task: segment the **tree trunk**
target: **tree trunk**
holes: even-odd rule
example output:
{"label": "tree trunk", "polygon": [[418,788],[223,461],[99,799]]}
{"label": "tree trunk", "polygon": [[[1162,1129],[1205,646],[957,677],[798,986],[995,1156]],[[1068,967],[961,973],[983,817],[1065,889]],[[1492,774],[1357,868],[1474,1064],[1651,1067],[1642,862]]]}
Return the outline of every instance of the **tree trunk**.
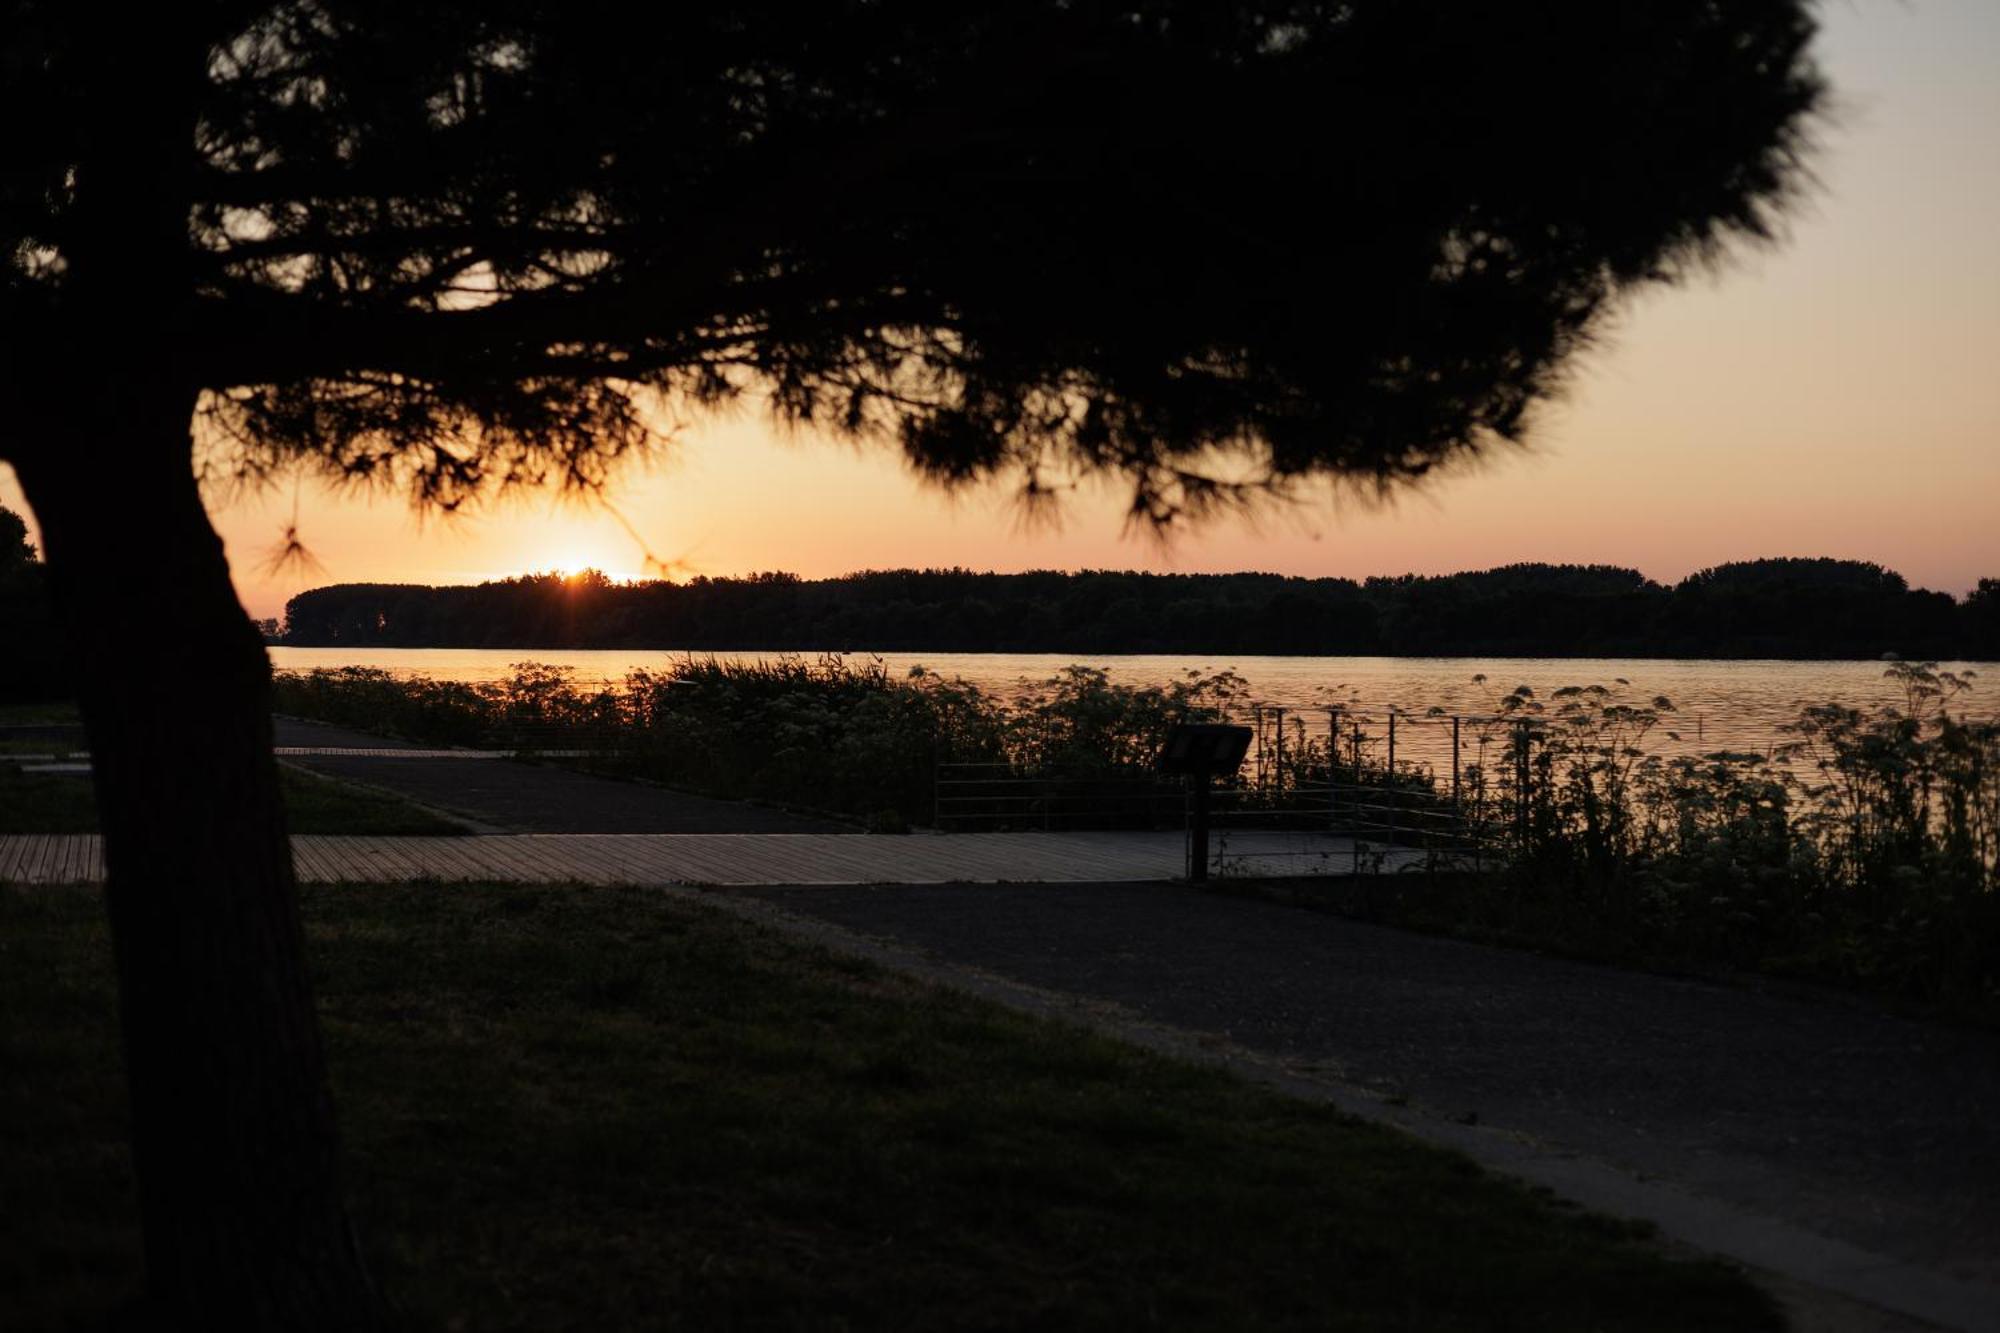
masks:
{"label": "tree trunk", "polygon": [[[68,641],[93,762],[108,871],[107,900],[116,960],[147,1271],[146,1325],[198,1329],[363,1330],[388,1326],[387,1312],[366,1272],[338,1190],[333,1109],[302,947],[289,842],[272,747],[268,659],[236,595],[190,468],[191,395],[157,393],[130,382],[102,385],[87,407],[71,398],[67,423],[47,422],[39,447],[17,461],[18,476],[41,524],[51,582]],[[78,436],[115,427],[111,439]]]}

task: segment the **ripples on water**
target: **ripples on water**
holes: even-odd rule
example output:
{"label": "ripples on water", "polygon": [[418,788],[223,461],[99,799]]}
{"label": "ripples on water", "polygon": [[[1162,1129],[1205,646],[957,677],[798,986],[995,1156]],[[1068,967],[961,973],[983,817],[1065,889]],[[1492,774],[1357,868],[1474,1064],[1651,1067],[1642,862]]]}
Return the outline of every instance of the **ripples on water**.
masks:
{"label": "ripples on water", "polygon": [[[1651,749],[1699,753],[1721,749],[1765,751],[1786,739],[1780,729],[1806,704],[1833,702],[1864,708],[1902,702],[1902,689],[1885,678],[1883,661],[1728,661],[1647,659],[1330,657],[914,653],[848,654],[850,662],[879,657],[897,675],[916,665],[1005,697],[1078,661],[1104,669],[1118,684],[1162,684],[1188,672],[1233,670],[1248,682],[1248,698],[1304,719],[1310,736],[1324,737],[1332,704],[1357,706],[1379,736],[1390,707],[1418,716],[1435,707],[1456,714],[1488,715],[1513,688],[1526,684],[1544,703],[1562,686],[1606,685],[1635,705],[1663,695],[1676,706],[1648,741]],[[504,681],[518,662],[531,661],[570,668],[579,684],[617,683],[633,670],[661,671],[687,654],[625,650],[271,648],[270,655],[278,671],[361,665],[403,674],[472,681]],[[1958,701],[1962,712],[1985,718],[2000,712],[2000,664],[1946,663],[1945,669],[1974,675],[1973,688]],[[1449,728],[1418,717],[1399,721],[1399,752],[1415,760],[1449,744]],[[694,657],[751,662],[784,656],[769,652],[721,652]]]}

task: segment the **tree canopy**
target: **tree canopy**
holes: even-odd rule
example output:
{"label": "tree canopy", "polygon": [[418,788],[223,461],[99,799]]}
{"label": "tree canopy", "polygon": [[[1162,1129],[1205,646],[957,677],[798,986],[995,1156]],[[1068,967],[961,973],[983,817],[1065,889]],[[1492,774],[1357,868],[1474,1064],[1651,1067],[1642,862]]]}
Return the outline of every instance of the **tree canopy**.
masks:
{"label": "tree canopy", "polygon": [[756,390],[788,418],[894,440],[922,472],[946,481],[1013,473],[1033,496],[1082,472],[1131,481],[1136,515],[1155,521],[1316,475],[1392,484],[1500,439],[1516,439],[1622,289],[1684,273],[1738,238],[1765,238],[1794,186],[1821,80],[1808,57],[1809,0],[1275,3],[1055,0],[963,5],[886,0],[643,7],[494,0],[476,6],[335,0],[185,6],[127,69],[81,10],[28,0],[12,5],[0,112],[39,131],[10,142],[0,190],[5,335],[17,366],[77,357],[95,333],[75,296],[89,287],[95,141],[130,128],[103,101],[149,97],[182,150],[142,201],[186,243],[146,285],[177,307],[176,371],[199,390],[221,463],[260,474],[300,459],[341,476],[388,478],[448,507],[490,484],[545,479],[595,486],[611,462],[698,407]]}
{"label": "tree canopy", "polygon": [[62,667],[55,629],[50,616],[43,569],[36,559],[35,547],[28,541],[26,524],[18,514],[0,506],[0,702],[60,698],[70,682]]}
{"label": "tree canopy", "polygon": [[[1125,478],[1138,520],[1157,523],[1320,476],[1388,486],[1523,431],[1622,293],[1768,236],[1796,181],[1821,83],[1808,52],[1811,0],[1436,0],[818,1],[638,6],[601,0],[220,0],[118,7],[8,0],[0,8],[0,355],[0,445],[35,510],[94,761],[152,1303],[134,1325],[351,1330],[389,1326],[340,1199],[332,1110],[303,957],[271,730],[269,670],[188,467],[192,419],[209,469],[257,478],[294,466],[400,486],[429,505],[458,506],[492,486],[554,480],[584,489],[691,413],[756,394],[783,418],[890,441],[944,483],[1011,473],[1037,498],[1079,474]],[[128,639],[149,644],[148,671],[129,671]]]}
{"label": "tree canopy", "polygon": [[28,539],[27,525],[21,517],[5,507],[0,507],[0,577],[9,576],[32,563],[36,555],[34,546]]}

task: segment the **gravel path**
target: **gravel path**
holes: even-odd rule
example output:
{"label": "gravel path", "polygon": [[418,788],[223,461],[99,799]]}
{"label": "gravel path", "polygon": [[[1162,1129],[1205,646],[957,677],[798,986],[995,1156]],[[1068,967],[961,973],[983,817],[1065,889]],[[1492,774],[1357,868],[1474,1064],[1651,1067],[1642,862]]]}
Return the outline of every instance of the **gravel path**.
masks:
{"label": "gravel path", "polygon": [[790,911],[927,950],[934,956],[1041,988],[1113,1002],[1149,1021],[1206,1034],[1401,1097],[1438,1117],[1519,1131],[1542,1141],[1953,1278],[1991,1285],[2000,1310],[2000,1034],[1902,1021],[1845,997],[1743,990],[1431,938],[1275,905],[1160,885],[1074,885],[755,889],[741,891]]}
{"label": "gravel path", "polygon": [[278,747],[316,747],[391,750],[416,750],[428,747],[393,738],[355,731],[326,724],[287,717],[274,717],[274,744]]}
{"label": "gravel path", "polygon": [[[328,776],[393,791],[419,803],[505,831],[541,833],[804,833],[854,831],[846,824],[746,803],[715,800],[649,785],[593,776],[555,767],[489,758],[402,758],[349,755],[301,755],[286,761]],[[402,749],[425,748],[322,724],[278,718],[275,743],[282,747]]]}
{"label": "gravel path", "polygon": [[68,749],[82,749],[86,743],[81,723],[13,723],[0,725],[0,742],[9,741],[25,744],[57,746]]}

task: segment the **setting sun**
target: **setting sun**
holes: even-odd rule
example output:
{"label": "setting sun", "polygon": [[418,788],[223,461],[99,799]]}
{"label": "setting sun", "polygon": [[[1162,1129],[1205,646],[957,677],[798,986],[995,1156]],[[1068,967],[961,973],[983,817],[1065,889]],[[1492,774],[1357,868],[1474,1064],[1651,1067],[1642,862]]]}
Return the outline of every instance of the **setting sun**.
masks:
{"label": "setting sun", "polygon": [[1015,1],[666,4],[299,1],[121,6],[9,0],[0,29],[0,181],[0,1327],[379,1333],[402,1327],[1530,1327],[1563,1333],[2000,1326],[2000,244],[2000,0]]}
{"label": "setting sun", "polygon": [[643,576],[628,570],[609,568],[604,559],[577,552],[573,552],[549,560],[531,563],[521,572],[525,575],[554,574],[572,581],[587,573],[597,573],[617,584],[640,581]]}

